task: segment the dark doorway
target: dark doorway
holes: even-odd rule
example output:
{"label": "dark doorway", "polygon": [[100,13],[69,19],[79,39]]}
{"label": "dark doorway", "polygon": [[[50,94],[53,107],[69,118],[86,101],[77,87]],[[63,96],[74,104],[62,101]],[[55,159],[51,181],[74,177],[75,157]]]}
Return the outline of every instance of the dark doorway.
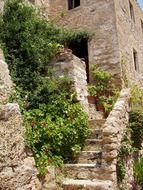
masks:
{"label": "dark doorway", "polygon": [[88,84],[89,82],[89,66],[88,51],[88,39],[84,38],[78,41],[71,41],[73,42],[69,43],[68,48],[71,49],[74,55],[84,60],[86,64],[87,81]]}

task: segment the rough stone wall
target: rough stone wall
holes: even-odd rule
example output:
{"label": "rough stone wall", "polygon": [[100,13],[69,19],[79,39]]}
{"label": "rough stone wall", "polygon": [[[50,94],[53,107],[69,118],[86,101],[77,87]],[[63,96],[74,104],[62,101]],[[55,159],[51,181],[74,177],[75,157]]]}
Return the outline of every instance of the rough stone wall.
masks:
{"label": "rough stone wall", "polygon": [[10,78],[7,64],[5,63],[3,53],[1,49],[0,50],[0,105],[4,105],[4,104],[8,103],[8,99],[11,92],[12,84],[11,78]]}
{"label": "rough stone wall", "polygon": [[25,0],[28,1],[33,4],[38,8],[40,9],[40,12],[43,18],[48,19],[49,19],[49,0]]}
{"label": "rough stone wall", "polygon": [[40,182],[38,180],[37,176],[37,171],[34,165],[35,164],[34,159],[32,156],[27,156],[24,141],[24,129],[22,126],[22,118],[20,112],[20,110],[18,104],[12,103],[8,103],[9,96],[12,88],[12,84],[7,65],[4,60],[3,57],[2,51],[0,49],[0,189],[3,190],[36,190],[40,190],[41,186]]}
{"label": "rough stone wall", "polygon": [[[139,84],[139,82],[142,86],[143,78],[143,63],[142,65],[143,59],[143,26],[141,25],[141,21],[143,21],[143,13],[141,9],[135,0],[114,0],[115,2],[116,22],[119,43],[121,64],[123,71],[123,76],[128,80],[129,85],[133,83],[135,84]],[[137,53],[137,57],[138,71],[135,71],[134,61],[133,54],[133,50],[134,48]],[[131,18],[129,2],[132,4],[134,12],[135,20],[135,21]]]}
{"label": "rough stone wall", "polygon": [[[123,137],[123,135],[128,124],[129,118],[129,106],[128,102],[130,95],[130,90],[128,89],[123,89],[120,94],[120,96],[115,105],[113,109],[107,119],[104,125],[103,132],[103,164],[105,165],[106,171],[105,169],[106,178],[112,181],[117,184],[117,179],[116,168],[118,152],[119,152],[121,145],[121,141]],[[126,175],[126,179],[124,182],[125,185],[123,186],[127,189],[130,189],[131,185],[131,183],[133,180],[133,174],[132,159],[129,158],[126,164],[126,169],[127,173]]]}
{"label": "rough stone wall", "polygon": [[89,54],[89,64],[96,64],[104,69],[112,72],[120,85],[121,83],[121,68],[120,61],[119,48],[117,36],[116,19],[115,15],[114,2],[113,0],[81,0],[81,5],[71,10],[68,10],[67,0],[50,0],[50,19],[52,19],[59,24],[59,25],[69,29],[80,30],[85,30],[90,32],[94,34],[91,40],[89,40],[88,48]]}
{"label": "rough stone wall", "polygon": [[3,13],[4,1],[5,0],[0,0],[0,14]]}
{"label": "rough stone wall", "polygon": [[85,62],[75,56],[70,52],[66,52],[66,51],[62,53],[52,62],[52,65],[58,74],[61,77],[65,75],[69,77],[73,83],[72,88],[73,86],[73,88],[77,94],[77,99],[82,105],[85,111],[88,113],[88,107],[87,94],[88,96],[87,88],[87,84],[86,68]]}

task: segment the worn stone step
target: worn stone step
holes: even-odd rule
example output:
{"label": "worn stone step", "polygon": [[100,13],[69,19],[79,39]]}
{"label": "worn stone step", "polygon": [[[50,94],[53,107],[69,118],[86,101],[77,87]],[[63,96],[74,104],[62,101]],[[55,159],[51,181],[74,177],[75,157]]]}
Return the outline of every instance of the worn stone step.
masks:
{"label": "worn stone step", "polygon": [[63,182],[63,189],[66,190],[114,190],[113,187],[113,182],[109,181],[101,180],[92,180],[94,181],[88,180],[79,180],[69,179],[65,179]]}
{"label": "worn stone step", "polygon": [[102,139],[102,136],[103,130],[99,129],[90,129],[89,139]]}
{"label": "worn stone step", "polygon": [[95,165],[100,167],[102,162],[102,152],[100,151],[82,151],[79,156],[78,161],[78,163],[84,163],[93,164],[97,164]]}
{"label": "worn stone step", "polygon": [[95,164],[66,164],[64,170],[66,171],[64,172],[66,177],[68,178],[77,179],[85,180],[90,179],[88,180],[99,179],[103,179],[105,171],[103,167],[101,165],[100,167]]}
{"label": "worn stone step", "polygon": [[102,146],[102,139],[88,139],[85,141],[85,145],[83,151],[96,151],[101,150]]}
{"label": "worn stone step", "polygon": [[104,113],[101,111],[97,111],[95,104],[88,104],[89,115],[89,119],[103,119],[104,117]]}
{"label": "worn stone step", "polygon": [[91,112],[89,109],[89,118],[88,116],[89,120],[102,119],[104,118],[104,116],[103,112],[98,111],[94,112]]}
{"label": "worn stone step", "polygon": [[106,120],[107,119],[101,119],[95,120],[97,119],[91,119],[93,120],[89,120],[88,123],[89,129],[103,129],[103,126]]}

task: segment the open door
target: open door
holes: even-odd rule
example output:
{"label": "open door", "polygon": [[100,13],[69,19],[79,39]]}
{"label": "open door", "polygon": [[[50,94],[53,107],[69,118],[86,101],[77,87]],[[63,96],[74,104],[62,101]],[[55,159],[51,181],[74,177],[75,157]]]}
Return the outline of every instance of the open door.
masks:
{"label": "open door", "polygon": [[87,81],[88,84],[89,82],[89,66],[88,51],[88,39],[84,38],[82,39],[81,39],[78,41],[73,41],[68,44],[68,48],[71,49],[74,55],[84,60],[86,64]]}

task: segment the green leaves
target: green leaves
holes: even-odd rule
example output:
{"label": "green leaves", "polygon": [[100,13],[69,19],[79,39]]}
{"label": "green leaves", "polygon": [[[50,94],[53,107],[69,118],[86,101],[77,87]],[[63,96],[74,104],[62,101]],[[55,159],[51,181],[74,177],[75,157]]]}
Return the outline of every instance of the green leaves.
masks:
{"label": "green leaves", "polygon": [[115,85],[113,81],[113,77],[112,76],[109,72],[101,70],[102,69],[97,68],[96,64],[91,67],[91,72],[94,80],[94,84],[96,85],[88,85],[88,91],[91,96],[96,96],[94,97],[98,98],[98,104],[104,106],[105,113],[106,117],[110,112],[112,109],[117,98],[119,94],[119,90]]}
{"label": "green leaves", "polygon": [[37,15],[37,11],[32,6],[28,6],[21,0],[7,0],[5,5],[3,17],[0,21],[0,40],[4,49],[6,60],[9,66],[10,72],[13,80],[16,85],[15,91],[11,97],[11,101],[17,101],[20,105],[24,118],[24,122],[26,129],[26,144],[32,149],[40,175],[44,175],[49,164],[56,165],[62,165],[63,162],[68,162],[74,159],[75,155],[81,150],[88,133],[87,122],[87,117],[81,106],[76,99],[76,93],[71,91],[71,81],[66,77],[58,78],[49,65],[50,60],[63,48],[63,44],[67,44],[72,39],[80,39],[83,37],[87,37],[88,34],[84,32],[77,33],[65,31],[63,28],[60,28],[45,20],[43,20]]}
{"label": "green leaves", "polygon": [[[39,168],[39,172],[44,172],[43,171],[44,164],[45,162],[45,170],[47,165],[44,160],[50,158],[52,164],[58,164],[62,162],[71,162],[76,156],[82,148],[85,140],[88,134],[87,119],[87,115],[85,114],[81,105],[72,98],[73,96],[69,90],[70,88],[70,84],[69,80],[63,78],[61,79],[50,75],[50,82],[47,89],[50,89],[48,96],[48,100],[45,105],[44,101],[37,105],[38,107],[34,109],[29,109],[29,111],[25,112],[25,121],[27,130],[26,137],[26,141],[28,146],[33,150],[38,168]],[[52,87],[49,87],[50,84],[52,84]],[[61,86],[64,88],[60,89],[60,87]],[[42,173],[39,175],[43,175]]]}
{"label": "green leaves", "polygon": [[61,46],[57,41],[53,40],[54,30],[57,32],[60,30],[54,29],[47,21],[42,20],[37,16],[37,12],[32,6],[28,6],[21,0],[8,0],[5,6],[2,24],[0,33],[0,37],[8,54],[7,54],[6,58],[9,65],[10,71],[12,73],[14,82],[22,88],[29,91],[36,89],[39,80],[39,76],[44,73],[45,74],[47,66],[49,61],[59,50]]}
{"label": "green leaves", "polygon": [[133,146],[139,150],[140,150],[142,146],[141,145],[143,141],[143,111],[141,107],[139,108],[140,107],[136,107],[132,109],[132,112],[131,110],[129,117],[130,115],[129,120],[129,127],[130,127],[132,131],[131,132],[131,138],[133,142]]}
{"label": "green leaves", "polygon": [[141,185],[142,188],[143,186],[143,157],[140,158],[135,162],[134,167],[134,174],[137,181],[139,185]]}
{"label": "green leaves", "polygon": [[[27,140],[26,140],[29,147],[32,148],[33,152],[37,155],[39,155],[39,160],[37,156],[36,158],[37,162],[39,163],[41,159],[41,154],[48,157],[52,160],[56,157],[54,156],[60,157],[60,159],[66,161],[66,162],[70,161],[75,158],[74,157],[75,154],[80,151],[83,145],[88,133],[87,122],[86,117],[81,108],[79,104],[78,105],[74,105],[72,106],[71,103],[67,103],[67,114],[62,117],[62,112],[65,112],[64,107],[63,108],[58,114],[53,111],[54,112],[48,112],[48,108],[47,110],[30,110],[30,111],[26,113],[27,127]],[[74,114],[70,113],[69,115],[68,113],[68,107],[70,107],[69,111],[73,106],[73,109],[77,108],[78,109],[73,111]],[[43,149],[43,147],[47,147],[47,149]],[[35,113],[35,116],[32,114]],[[56,111],[56,106],[55,109]]]}

